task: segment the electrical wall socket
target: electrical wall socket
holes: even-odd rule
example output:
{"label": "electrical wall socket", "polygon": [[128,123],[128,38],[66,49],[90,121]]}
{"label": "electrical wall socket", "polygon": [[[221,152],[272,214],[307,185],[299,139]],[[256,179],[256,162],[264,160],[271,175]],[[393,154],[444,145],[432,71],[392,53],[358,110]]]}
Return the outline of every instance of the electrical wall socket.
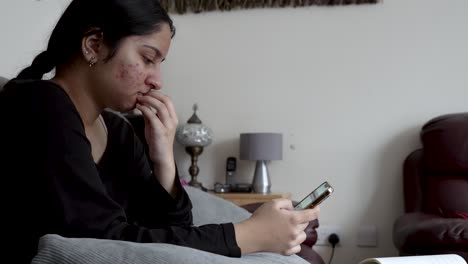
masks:
{"label": "electrical wall socket", "polygon": [[327,246],[331,246],[331,245],[328,240],[329,236],[334,233],[335,234],[339,236],[340,242],[335,246],[340,246],[343,239],[341,229],[339,226],[335,225],[318,225],[320,226],[316,229],[318,237],[315,245]]}

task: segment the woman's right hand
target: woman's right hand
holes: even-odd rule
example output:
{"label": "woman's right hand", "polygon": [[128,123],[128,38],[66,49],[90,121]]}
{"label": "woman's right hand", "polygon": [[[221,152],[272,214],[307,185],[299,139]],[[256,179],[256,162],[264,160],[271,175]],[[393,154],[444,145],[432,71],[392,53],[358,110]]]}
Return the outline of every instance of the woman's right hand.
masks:
{"label": "woman's right hand", "polygon": [[319,208],[295,211],[291,201],[287,199],[276,199],[264,204],[255,211],[249,219],[234,225],[236,236],[236,240],[241,250],[242,254],[264,251],[277,253],[285,255],[290,255],[298,253],[301,249],[300,245],[306,238],[305,229],[311,221],[318,218]]}

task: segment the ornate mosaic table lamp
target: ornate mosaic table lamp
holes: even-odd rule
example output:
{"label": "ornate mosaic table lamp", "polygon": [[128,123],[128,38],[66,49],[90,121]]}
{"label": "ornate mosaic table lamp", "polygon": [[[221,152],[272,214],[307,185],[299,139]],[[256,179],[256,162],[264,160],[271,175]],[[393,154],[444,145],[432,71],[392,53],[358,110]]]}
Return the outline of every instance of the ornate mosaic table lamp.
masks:
{"label": "ornate mosaic table lamp", "polygon": [[205,147],[211,144],[213,138],[213,134],[212,130],[208,127],[204,125],[195,112],[199,109],[198,108],[197,104],[194,104],[193,109],[194,112],[186,124],[180,125],[177,129],[176,134],[176,138],[177,142],[184,146],[186,151],[191,157],[191,165],[189,171],[191,178],[189,185],[203,190],[207,190],[202,185],[197,179],[199,172],[199,168],[197,164],[198,158],[202,153]]}

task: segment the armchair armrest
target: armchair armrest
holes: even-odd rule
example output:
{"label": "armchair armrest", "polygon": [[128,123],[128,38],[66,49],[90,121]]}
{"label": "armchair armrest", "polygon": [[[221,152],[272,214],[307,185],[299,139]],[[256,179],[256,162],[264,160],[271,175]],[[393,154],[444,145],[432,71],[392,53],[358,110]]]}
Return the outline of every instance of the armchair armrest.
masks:
{"label": "armchair armrest", "polygon": [[446,218],[436,215],[428,214],[420,212],[414,212],[402,215],[395,221],[393,230],[394,230],[393,236],[394,244],[400,252],[413,251],[416,249],[441,248],[447,247],[453,250],[466,250],[468,247],[468,221],[463,219],[451,218]]}
{"label": "armchair armrest", "polygon": [[[317,238],[317,234],[316,230],[319,226],[319,222],[316,218],[316,220],[311,221],[305,230],[306,235],[306,239],[301,245],[301,251],[297,255],[306,260],[310,263],[319,264],[324,264],[323,260],[311,247],[316,244]],[[253,213],[258,207],[262,205],[262,203],[253,203],[245,205],[241,206],[242,207],[251,213]]]}

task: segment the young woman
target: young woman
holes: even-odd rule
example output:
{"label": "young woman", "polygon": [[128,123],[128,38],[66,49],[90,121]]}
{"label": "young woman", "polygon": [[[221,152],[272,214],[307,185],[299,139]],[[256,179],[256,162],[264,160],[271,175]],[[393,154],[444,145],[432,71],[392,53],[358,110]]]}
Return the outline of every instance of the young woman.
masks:
{"label": "young woman", "polygon": [[[138,242],[159,242],[176,244],[234,257],[257,251],[268,251],[288,255],[299,252],[301,243],[305,238],[304,230],[309,222],[317,217],[317,210],[294,211],[290,200],[277,200],[260,207],[249,219],[239,223],[214,224],[197,227],[192,226],[191,203],[178,178],[173,153],[174,136],[178,121],[171,99],[159,91],[162,87],[160,68],[167,55],[175,30],[171,19],[156,0],[73,0],[61,17],[52,33],[46,50],[38,55],[30,65],[6,85],[0,96],[0,117],[4,125],[0,133],[0,172],[4,188],[14,191],[4,201],[3,215],[9,236],[4,239],[23,251],[24,260],[29,262],[36,252],[38,240],[43,235],[53,233],[68,237],[85,237],[124,240]],[[150,150],[147,154],[130,125],[118,116],[103,110],[107,108],[122,112],[138,108],[145,118],[145,136]],[[55,75],[51,80],[42,80],[43,75],[55,69]]]}

